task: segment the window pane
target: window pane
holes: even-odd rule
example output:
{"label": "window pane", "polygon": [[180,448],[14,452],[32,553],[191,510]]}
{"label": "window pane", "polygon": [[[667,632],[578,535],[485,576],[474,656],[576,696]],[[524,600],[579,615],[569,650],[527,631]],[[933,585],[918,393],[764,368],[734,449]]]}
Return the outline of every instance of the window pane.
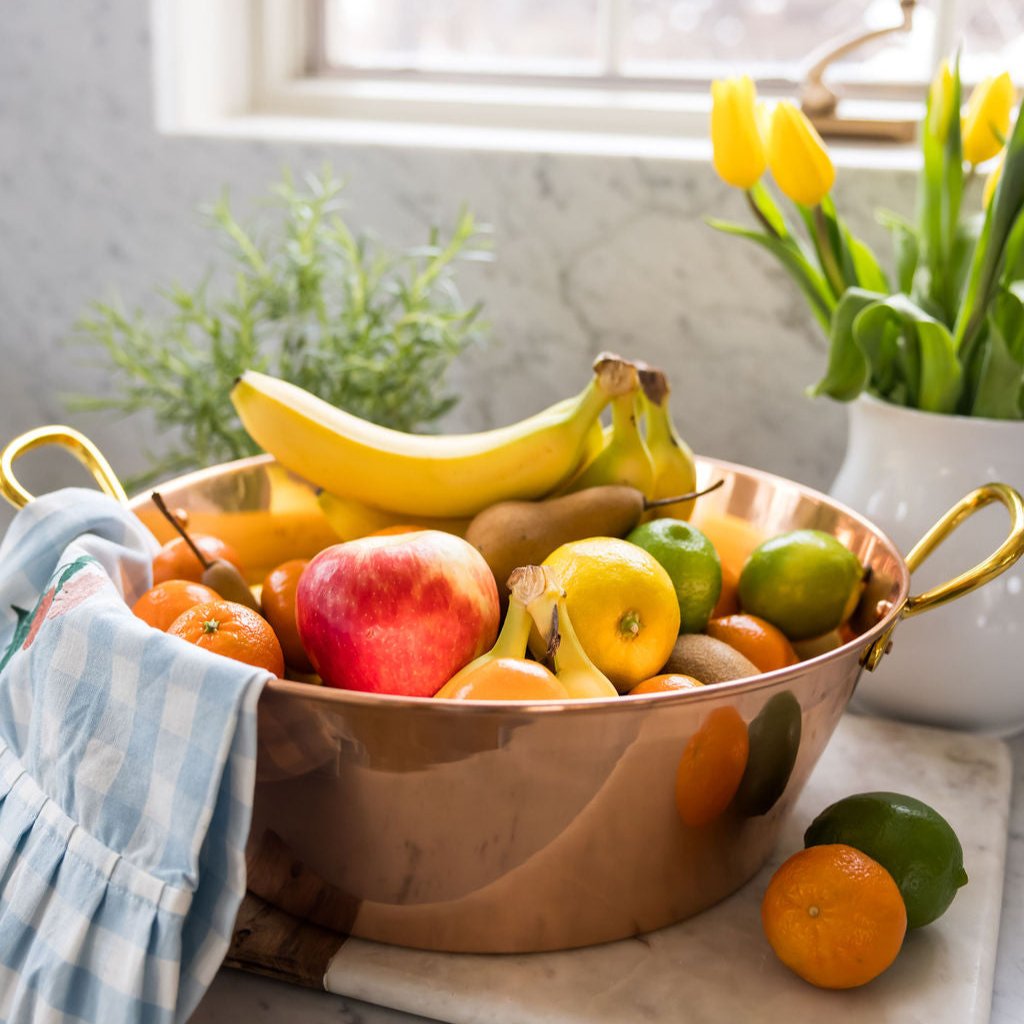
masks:
{"label": "window pane", "polygon": [[598,71],[598,0],[393,0],[329,0],[325,5],[326,58],[334,66],[399,68],[438,71],[522,72],[567,74],[592,73]]}
{"label": "window pane", "polygon": [[[693,75],[698,67],[708,73],[748,71],[761,77],[798,78],[807,57],[825,43],[871,30],[901,24],[899,0],[724,0],[630,0],[625,47],[628,74]],[[889,81],[926,80],[929,76],[935,17],[931,10],[919,6],[915,13],[913,32],[896,34],[854,52],[837,73],[843,77],[884,79]]]}
{"label": "window pane", "polygon": [[1024,83],[1024,3],[1020,0],[961,0],[955,27],[955,39],[963,42],[962,61],[965,79],[976,81],[988,75],[1009,69],[1016,81]]}

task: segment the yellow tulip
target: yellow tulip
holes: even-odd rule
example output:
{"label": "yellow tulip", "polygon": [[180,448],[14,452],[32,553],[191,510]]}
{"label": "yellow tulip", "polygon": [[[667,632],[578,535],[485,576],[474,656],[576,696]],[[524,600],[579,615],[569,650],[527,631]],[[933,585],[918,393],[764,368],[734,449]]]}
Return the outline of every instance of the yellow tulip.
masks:
{"label": "yellow tulip", "polygon": [[768,151],[768,164],[778,187],[789,199],[808,207],[817,205],[830,190],[835,180],[835,169],[827,149],[820,136],[808,119],[794,104],[788,101],[780,101],[773,111]]}
{"label": "yellow tulip", "polygon": [[759,131],[755,107],[756,95],[754,84],[747,75],[738,78],[712,81],[711,137],[713,149],[713,163],[716,171],[726,183],[736,188],[749,189],[761,178],[766,166],[765,147]]}
{"label": "yellow tulip", "polygon": [[995,156],[1002,147],[1009,130],[1011,114],[1015,99],[1015,91],[1009,72],[985,79],[977,85],[970,96],[962,126],[963,156],[969,163],[977,165]]}
{"label": "yellow tulip", "polygon": [[952,111],[954,82],[952,69],[948,59],[943,59],[929,89],[929,103],[927,132],[944,144],[948,133],[948,128]]}
{"label": "yellow tulip", "polygon": [[983,208],[987,209],[992,200],[1002,172],[1005,159],[1005,149],[1000,155],[999,159],[989,174],[984,187],[982,202]]}

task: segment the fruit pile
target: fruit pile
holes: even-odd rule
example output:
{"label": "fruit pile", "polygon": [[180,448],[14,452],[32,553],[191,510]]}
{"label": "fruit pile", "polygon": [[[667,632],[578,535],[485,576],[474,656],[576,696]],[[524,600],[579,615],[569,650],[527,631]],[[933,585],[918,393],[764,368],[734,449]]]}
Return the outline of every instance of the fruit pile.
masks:
{"label": "fruit pile", "polygon": [[866,983],[885,971],[896,959],[908,931],[928,925],[947,911],[958,889],[967,883],[961,844],[949,823],[933,808],[913,797],[889,791],[850,795],[825,809],[811,822],[804,835],[804,849],[787,859],[772,877],[762,901],[762,923],[767,939],[781,961],[807,981],[824,988],[852,988]]}
{"label": "fruit pile", "polygon": [[[279,463],[320,487],[318,503],[340,540],[307,562],[280,565],[263,583],[260,604],[240,577],[238,560],[213,538],[190,538],[167,509],[162,510],[181,534],[154,562],[155,587],[135,609],[153,625],[276,673],[362,691],[448,699],[567,699],[676,691],[779,670],[853,636],[844,630],[862,589],[863,569],[855,556],[828,533],[801,529],[758,543],[748,524],[700,516],[694,458],[670,419],[668,380],[660,370],[607,354],[597,359],[592,380],[579,394],[515,425],[475,435],[406,435],[360,420],[283,381],[249,371],[237,382],[231,397],[248,431]],[[610,425],[600,422],[610,406]]]}

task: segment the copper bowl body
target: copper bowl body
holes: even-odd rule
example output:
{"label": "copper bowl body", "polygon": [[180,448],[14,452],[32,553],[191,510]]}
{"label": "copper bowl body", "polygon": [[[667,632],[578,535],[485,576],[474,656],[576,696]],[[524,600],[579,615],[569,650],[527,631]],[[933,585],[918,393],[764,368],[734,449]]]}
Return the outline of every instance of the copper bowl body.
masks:
{"label": "copper bowl body", "polygon": [[[865,652],[885,633],[908,594],[909,570],[894,544],[867,520],[806,486],[740,466],[701,458],[698,479],[726,483],[700,502],[698,522],[749,524],[762,536],[807,526],[835,534],[871,570],[853,641],[790,668],[680,694],[537,704],[436,701],[360,694],[289,681],[271,682],[260,699],[257,779],[250,842],[250,888],[279,906],[309,920],[364,938],[425,949],[473,952],[524,952],[578,947],[651,931],[695,914],[734,892],[755,874],[772,852],[782,823],[816,764],[857,684]],[[257,577],[284,558],[310,555],[333,540],[309,488],[266,458],[255,458],[184,477],[160,488],[170,506],[187,509],[194,529],[214,531],[237,546]],[[736,734],[746,734],[748,752],[741,782],[723,797],[714,790],[736,766]],[[167,531],[141,497],[132,506],[159,535]]]}

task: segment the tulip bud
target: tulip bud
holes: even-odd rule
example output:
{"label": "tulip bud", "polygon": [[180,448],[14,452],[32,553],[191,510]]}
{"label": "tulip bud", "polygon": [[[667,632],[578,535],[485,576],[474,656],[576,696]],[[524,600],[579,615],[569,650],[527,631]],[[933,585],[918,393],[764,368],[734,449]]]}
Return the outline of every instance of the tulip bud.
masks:
{"label": "tulip bud", "polygon": [[713,149],[713,163],[716,171],[726,183],[737,188],[748,189],[754,186],[763,174],[766,166],[765,147],[759,131],[755,107],[756,95],[754,84],[748,76],[738,78],[712,81],[711,137]]}
{"label": "tulip bud", "polygon": [[830,190],[835,180],[835,169],[828,152],[820,136],[808,119],[794,104],[788,101],[779,101],[773,112],[768,150],[768,162],[773,176],[780,190],[791,200],[809,207],[817,205]]}
{"label": "tulip bud", "polygon": [[976,86],[970,97],[962,125],[963,153],[966,160],[972,164],[979,164],[995,156],[1002,147],[1009,130],[1011,114],[1015,99],[1015,91],[1009,72],[1004,72],[998,76],[987,78]]}
{"label": "tulip bud", "polygon": [[1000,157],[990,173],[986,181],[983,193],[982,201],[983,209],[987,209],[993,198],[1001,176],[1005,159],[1005,149],[1000,155]]}
{"label": "tulip bud", "polygon": [[948,59],[943,59],[929,89],[927,123],[927,132],[941,143],[946,142],[953,103],[954,81],[952,69]]}

